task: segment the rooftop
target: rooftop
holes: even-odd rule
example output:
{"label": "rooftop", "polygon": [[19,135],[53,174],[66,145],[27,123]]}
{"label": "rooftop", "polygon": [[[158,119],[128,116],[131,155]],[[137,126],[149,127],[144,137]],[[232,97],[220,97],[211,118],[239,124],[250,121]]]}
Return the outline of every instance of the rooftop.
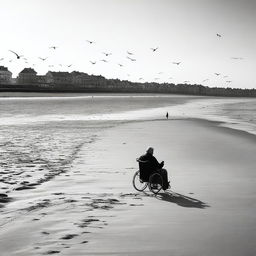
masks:
{"label": "rooftop", "polygon": [[46,75],[52,74],[50,75],[57,77],[61,77],[59,76],[63,77],[65,76],[65,77],[70,75],[70,73],[68,72],[62,72],[48,71]]}
{"label": "rooftop", "polygon": [[7,67],[1,66],[0,67],[0,71],[6,71],[10,72]]}
{"label": "rooftop", "polygon": [[21,74],[28,73],[33,74],[37,74],[37,73],[34,69],[30,68],[25,68],[19,73]]}

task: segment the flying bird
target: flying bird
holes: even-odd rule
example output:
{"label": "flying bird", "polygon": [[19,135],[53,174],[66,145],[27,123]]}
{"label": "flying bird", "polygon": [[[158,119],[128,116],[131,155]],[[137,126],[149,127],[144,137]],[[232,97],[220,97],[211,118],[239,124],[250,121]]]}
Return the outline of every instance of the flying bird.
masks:
{"label": "flying bird", "polygon": [[230,83],[233,82],[229,80],[225,82]]}
{"label": "flying bird", "polygon": [[112,55],[112,53],[108,53],[104,52],[102,53],[107,57],[111,55]]}
{"label": "flying bird", "polygon": [[67,67],[71,67],[73,65],[71,64],[69,65],[67,65]]}
{"label": "flying bird", "polygon": [[140,76],[139,80],[143,80],[142,76],[141,78]]}
{"label": "flying bird", "polygon": [[171,77],[169,77],[169,79],[174,79]]}
{"label": "flying bird", "polygon": [[217,35],[216,33],[217,37],[221,37],[223,36],[217,33]]}
{"label": "flying bird", "polygon": [[128,51],[126,52],[130,55],[133,55],[133,53]]}
{"label": "flying bird", "polygon": [[59,47],[55,46],[52,46],[48,48],[55,50]]}
{"label": "flying bird", "polygon": [[123,64],[118,63],[119,66],[122,67],[123,67]]}
{"label": "flying bird", "polygon": [[90,61],[92,65],[95,65],[96,63],[96,61],[92,62],[94,61]]}
{"label": "flying bird", "polygon": [[11,52],[15,54],[18,60],[19,59],[24,55],[19,55],[15,52],[11,50],[8,50]]}
{"label": "flying bird", "polygon": [[154,78],[154,80],[159,80],[159,78]]}
{"label": "flying bird", "polygon": [[219,76],[221,74],[219,73],[213,73],[217,76]]}
{"label": "flying bird", "polygon": [[205,82],[210,80],[209,79],[205,79],[201,82]]}
{"label": "flying bird", "polygon": [[86,40],[89,44],[91,44],[96,43],[94,41]]}
{"label": "flying bird", "polygon": [[171,62],[174,64],[178,65],[182,62]]}
{"label": "flying bird", "polygon": [[4,60],[4,58],[1,58],[0,61]]}
{"label": "flying bird", "polygon": [[136,59],[131,58],[128,56],[126,57],[132,61],[136,61]]}
{"label": "flying bird", "polygon": [[229,76],[226,75],[224,76],[223,77],[223,78],[227,78]]}
{"label": "flying bird", "polygon": [[104,59],[103,59],[100,61],[107,63],[108,61]]}
{"label": "flying bird", "polygon": [[231,59],[238,60],[243,60],[243,58],[241,57],[231,57]]}
{"label": "flying bird", "polygon": [[43,61],[44,61],[48,58],[47,57],[45,58],[39,57],[37,57]]}
{"label": "flying bird", "polygon": [[191,82],[187,80],[182,83],[187,83]]}
{"label": "flying bird", "polygon": [[157,47],[155,48],[149,48],[154,52],[159,48]]}

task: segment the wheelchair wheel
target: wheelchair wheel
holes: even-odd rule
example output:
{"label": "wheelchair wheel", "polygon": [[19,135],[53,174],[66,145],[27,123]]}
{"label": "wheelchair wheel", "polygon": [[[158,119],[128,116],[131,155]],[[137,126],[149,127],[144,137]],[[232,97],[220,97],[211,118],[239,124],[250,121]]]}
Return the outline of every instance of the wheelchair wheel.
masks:
{"label": "wheelchair wheel", "polygon": [[144,191],[146,188],[148,184],[148,183],[141,180],[140,177],[140,171],[139,171],[135,172],[135,173],[133,177],[133,184],[134,188],[138,191]]}
{"label": "wheelchair wheel", "polygon": [[151,175],[149,179],[149,185],[148,183],[149,188],[152,193],[156,194],[162,189],[163,185],[163,180],[162,176],[158,173],[155,173]]}

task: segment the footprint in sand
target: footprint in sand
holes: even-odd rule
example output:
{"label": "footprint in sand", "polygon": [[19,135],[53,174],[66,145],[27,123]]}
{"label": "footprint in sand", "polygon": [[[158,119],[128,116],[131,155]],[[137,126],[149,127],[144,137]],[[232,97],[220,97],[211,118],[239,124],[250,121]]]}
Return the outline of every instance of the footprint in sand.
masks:
{"label": "footprint in sand", "polygon": [[73,238],[79,235],[76,234],[68,234],[62,237],[61,238],[61,239],[68,240]]}
{"label": "footprint in sand", "polygon": [[41,233],[45,235],[49,235],[51,233],[44,231],[42,232]]}
{"label": "footprint in sand", "polygon": [[45,253],[44,254],[44,255],[48,255],[60,253],[60,251],[54,250],[50,250]]}

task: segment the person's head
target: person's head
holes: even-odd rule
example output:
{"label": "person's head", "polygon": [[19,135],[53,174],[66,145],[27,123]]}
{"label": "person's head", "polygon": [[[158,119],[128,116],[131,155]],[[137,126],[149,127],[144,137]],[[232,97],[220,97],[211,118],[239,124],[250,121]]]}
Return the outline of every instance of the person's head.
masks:
{"label": "person's head", "polygon": [[151,147],[149,147],[146,152],[149,154],[153,155],[154,151],[155,150]]}

